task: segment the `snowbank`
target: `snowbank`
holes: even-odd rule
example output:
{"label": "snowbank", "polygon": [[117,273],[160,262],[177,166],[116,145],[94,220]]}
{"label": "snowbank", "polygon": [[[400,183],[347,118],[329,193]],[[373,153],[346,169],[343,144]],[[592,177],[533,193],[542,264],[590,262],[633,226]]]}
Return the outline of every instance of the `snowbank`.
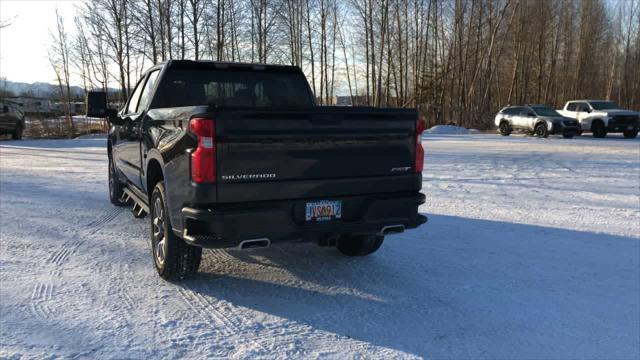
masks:
{"label": "snowbank", "polygon": [[425,131],[426,133],[433,134],[470,134],[471,132],[470,130],[465,128],[451,125],[436,125]]}

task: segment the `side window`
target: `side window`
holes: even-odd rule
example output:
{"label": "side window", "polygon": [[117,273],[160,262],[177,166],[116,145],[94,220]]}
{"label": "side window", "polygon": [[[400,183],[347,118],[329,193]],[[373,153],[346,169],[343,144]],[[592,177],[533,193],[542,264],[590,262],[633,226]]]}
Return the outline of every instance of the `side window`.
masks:
{"label": "side window", "polygon": [[523,108],[520,108],[520,112],[519,112],[521,116],[528,116],[533,113],[532,112],[531,110],[525,107],[521,107]]}
{"label": "side window", "polygon": [[505,114],[510,115],[517,115],[519,113],[519,109],[517,108],[509,108],[505,110]]}
{"label": "side window", "polygon": [[131,96],[125,113],[128,114],[132,114],[136,112],[137,107],[143,88],[144,82],[144,78],[138,82],[138,83],[132,95]]}
{"label": "side window", "polygon": [[151,93],[156,83],[157,78],[159,73],[159,69],[150,73],[147,81],[144,86],[136,112],[144,110],[151,101],[152,93]]}
{"label": "side window", "polygon": [[589,106],[585,103],[578,103],[577,106],[577,111],[580,112],[585,112],[589,110]]}
{"label": "side window", "polygon": [[577,103],[569,103],[566,110],[569,111],[577,111]]}

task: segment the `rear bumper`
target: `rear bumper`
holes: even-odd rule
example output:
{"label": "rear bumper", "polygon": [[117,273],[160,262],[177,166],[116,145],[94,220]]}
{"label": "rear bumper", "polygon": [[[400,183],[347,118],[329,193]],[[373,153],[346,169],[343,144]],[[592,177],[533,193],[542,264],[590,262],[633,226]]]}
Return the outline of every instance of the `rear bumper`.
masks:
{"label": "rear bumper", "polygon": [[[427,221],[427,217],[418,213],[418,206],[425,202],[425,196],[418,192],[340,197],[324,197],[320,199],[286,200],[236,204],[228,204],[197,208],[185,206],[182,210],[183,230],[181,237],[188,243],[195,246],[214,248],[237,247],[243,240],[262,238],[268,238],[272,243],[297,239],[314,240],[322,236],[338,234],[378,234],[385,226],[401,225],[408,229],[415,228]],[[311,223],[305,221],[305,207],[307,202],[317,200],[342,200],[342,218],[337,220]]]}

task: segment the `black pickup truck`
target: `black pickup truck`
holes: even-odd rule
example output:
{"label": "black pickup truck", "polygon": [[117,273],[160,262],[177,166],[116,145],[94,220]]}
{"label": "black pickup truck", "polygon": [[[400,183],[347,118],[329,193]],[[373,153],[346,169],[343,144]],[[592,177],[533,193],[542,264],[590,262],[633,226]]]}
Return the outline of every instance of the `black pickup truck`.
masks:
{"label": "black pickup truck", "polygon": [[179,279],[194,274],[199,266],[202,248],[240,248],[265,247],[279,241],[310,240],[322,245],[336,246],[342,253],[353,256],[370,254],[379,248],[385,236],[419,226],[428,219],[417,211],[426,198],[421,192],[424,152],[420,140],[422,125],[415,110],[317,106],[305,77],[298,67],[195,61],[169,61],[146,70],[121,111],[107,109],[106,93],[97,91],[88,93],[87,112],[89,116],[108,118],[112,126],[108,136],[109,190],[111,203],[120,206],[132,204],[134,215],[141,218],[149,214],[152,250],[157,271],[164,279]]}

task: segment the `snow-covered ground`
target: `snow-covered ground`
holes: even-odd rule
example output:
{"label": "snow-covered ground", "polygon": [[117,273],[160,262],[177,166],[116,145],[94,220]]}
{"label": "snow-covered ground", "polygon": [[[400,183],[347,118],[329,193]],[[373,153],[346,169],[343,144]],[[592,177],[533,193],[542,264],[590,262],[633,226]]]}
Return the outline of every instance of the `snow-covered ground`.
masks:
{"label": "snow-covered ground", "polygon": [[427,135],[424,142],[426,149],[424,189],[429,201],[420,209],[431,217],[426,226],[387,239],[380,251],[366,258],[346,258],[334,250],[309,244],[292,244],[251,251],[206,250],[198,277],[175,285],[161,280],[154,272],[148,239],[149,219],[135,220],[128,210],[112,207],[107,200],[105,139],[5,141],[0,143],[0,357],[137,358],[217,357],[338,358],[639,358],[640,350],[640,141],[612,137],[602,140],[584,137],[571,140],[485,135],[439,136]]}

